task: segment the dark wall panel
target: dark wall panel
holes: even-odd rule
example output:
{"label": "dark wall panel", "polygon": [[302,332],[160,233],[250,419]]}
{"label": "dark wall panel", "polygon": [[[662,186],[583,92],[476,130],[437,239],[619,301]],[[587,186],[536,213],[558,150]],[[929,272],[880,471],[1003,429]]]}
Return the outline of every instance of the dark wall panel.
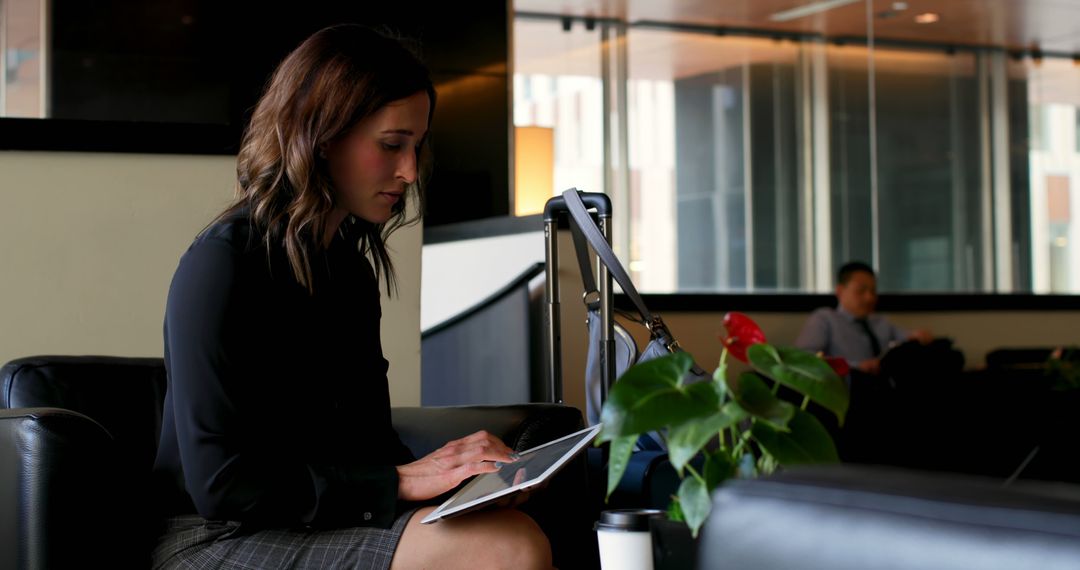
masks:
{"label": "dark wall panel", "polygon": [[432,71],[440,99],[433,124],[432,141],[436,150],[428,223],[432,225],[508,214],[509,119],[508,13],[506,0],[478,0],[467,5],[429,0],[401,0],[390,3],[311,1],[288,4],[247,0],[224,2],[208,0],[54,0],[51,12],[50,118],[44,120],[0,119],[0,149],[156,152],[235,154],[241,132],[265,83],[279,61],[313,31],[332,24],[350,22],[373,25],[415,40]]}

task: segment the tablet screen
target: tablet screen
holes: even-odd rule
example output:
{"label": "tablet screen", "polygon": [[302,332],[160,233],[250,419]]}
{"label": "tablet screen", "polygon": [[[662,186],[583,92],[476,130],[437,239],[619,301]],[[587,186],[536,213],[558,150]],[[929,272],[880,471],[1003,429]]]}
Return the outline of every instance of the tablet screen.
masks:
{"label": "tablet screen", "polygon": [[517,462],[504,464],[498,472],[480,474],[422,521],[430,522],[459,511],[469,510],[517,490],[526,488],[540,483],[552,475],[555,471],[589,444],[599,431],[599,424],[521,453],[521,457]]}

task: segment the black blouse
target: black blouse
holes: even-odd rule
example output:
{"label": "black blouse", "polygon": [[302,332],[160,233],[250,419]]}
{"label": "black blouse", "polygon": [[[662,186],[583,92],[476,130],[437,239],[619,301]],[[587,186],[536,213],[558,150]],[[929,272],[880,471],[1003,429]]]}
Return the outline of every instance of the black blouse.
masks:
{"label": "black blouse", "polygon": [[169,291],[164,328],[165,354],[168,382],[160,443],[154,469],[166,497],[166,514],[197,513],[208,519],[246,521],[262,525],[357,526],[391,526],[395,516],[398,482],[395,466],[414,460],[391,425],[386,361],[381,353],[379,289],[371,265],[358,248],[360,221],[346,220],[328,249],[311,257],[314,295],[298,284],[282,248],[269,250],[243,213],[214,225],[200,235],[181,258]]}

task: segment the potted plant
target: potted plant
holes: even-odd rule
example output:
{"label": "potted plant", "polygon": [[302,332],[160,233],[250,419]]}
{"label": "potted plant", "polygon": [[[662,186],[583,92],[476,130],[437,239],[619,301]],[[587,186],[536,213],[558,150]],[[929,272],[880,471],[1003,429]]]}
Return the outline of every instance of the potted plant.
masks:
{"label": "potted plant", "polygon": [[[635,365],[616,381],[602,409],[601,420],[604,426],[597,442],[610,442],[608,497],[621,480],[637,438],[643,433],[657,431],[666,441],[670,461],[682,480],[668,511],[669,520],[684,520],[694,538],[711,510],[711,494],[724,479],[772,473],[777,467],[797,464],[838,462],[837,450],[827,429],[805,408],[812,401],[834,414],[841,425],[848,407],[849,391],[841,376],[847,373],[847,364],[841,359],[827,359],[796,348],[769,346],[760,328],[744,314],[732,312],[725,315],[723,323],[727,332],[721,357],[711,381],[688,383],[683,381],[693,362],[691,355],[680,352]],[[804,396],[800,407],[779,398],[777,394],[781,384]],[[728,374],[727,358],[729,354],[753,368],[733,376]]]}
{"label": "potted plant", "polygon": [[1051,352],[1043,366],[1044,374],[1052,380],[1051,388],[1056,391],[1068,391],[1080,388],[1080,367],[1076,366],[1080,358],[1075,347],[1056,347]]}

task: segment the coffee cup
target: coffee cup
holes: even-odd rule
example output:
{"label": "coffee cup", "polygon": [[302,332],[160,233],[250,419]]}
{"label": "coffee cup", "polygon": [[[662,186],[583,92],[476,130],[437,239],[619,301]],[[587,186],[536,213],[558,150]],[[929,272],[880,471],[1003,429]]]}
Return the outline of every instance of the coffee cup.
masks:
{"label": "coffee cup", "polygon": [[601,570],[654,570],[653,551],[650,527],[650,518],[663,516],[663,512],[655,509],[616,509],[601,512],[600,519],[595,526],[600,554]]}

